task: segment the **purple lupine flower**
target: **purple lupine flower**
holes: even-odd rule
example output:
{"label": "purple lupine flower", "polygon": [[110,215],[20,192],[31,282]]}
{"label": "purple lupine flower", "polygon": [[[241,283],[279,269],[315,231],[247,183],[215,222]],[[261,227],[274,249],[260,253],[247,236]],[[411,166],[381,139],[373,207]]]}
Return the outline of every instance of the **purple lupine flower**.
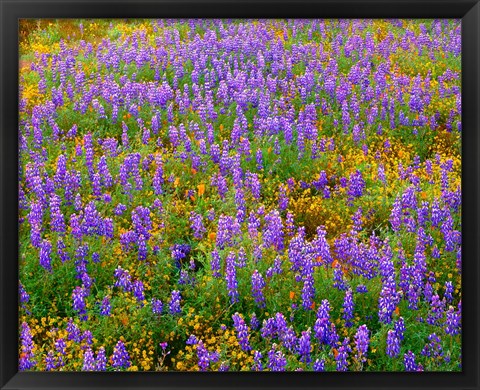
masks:
{"label": "purple lupine flower", "polygon": [[163,163],[160,156],[155,159],[156,165],[156,170],[154,175],[152,184],[156,195],[160,195],[164,192],[163,191],[162,187],[164,183],[163,174],[164,174],[163,169]]}
{"label": "purple lupine flower", "polygon": [[53,351],[49,351],[45,359],[45,371],[50,371],[56,368],[54,353]]}
{"label": "purple lupine flower", "polygon": [[238,284],[236,268],[236,260],[235,262],[236,257],[235,252],[231,251],[228,255],[226,259],[226,273],[225,277],[227,285],[228,295],[232,304],[238,302],[239,300]]}
{"label": "purple lupine flower", "polygon": [[85,207],[84,211],[84,215],[82,227],[82,234],[90,236],[95,235],[102,235],[102,219],[100,213],[97,211],[96,206],[94,201],[88,203]]}
{"label": "purple lupine flower", "polygon": [[313,366],[313,370],[317,372],[321,372],[325,371],[325,360],[323,359],[318,359],[314,362]]}
{"label": "purple lupine flower", "polygon": [[283,223],[280,214],[277,210],[273,210],[265,216],[265,226],[263,231],[264,247],[266,248],[270,246],[274,247],[278,250],[283,250],[284,246],[283,241],[284,232],[283,231]]}
{"label": "purple lupine flower", "polygon": [[150,210],[148,207],[138,206],[132,212],[132,222],[134,229],[135,233],[140,236],[141,235],[145,236],[145,240],[149,239],[151,235],[150,232],[152,228],[152,222],[150,216]]}
{"label": "purple lupine flower", "polygon": [[348,289],[345,294],[343,306],[343,318],[345,321],[345,326],[347,327],[351,327],[352,325],[351,319],[352,320],[354,316],[354,309],[353,294],[351,289]]}
{"label": "purple lupine flower", "polygon": [[65,220],[60,208],[61,200],[59,196],[53,193],[50,197],[50,202],[51,224],[51,230],[60,233],[62,236],[66,230]]}
{"label": "purple lupine flower", "polygon": [[106,218],[103,220],[102,227],[102,235],[109,240],[111,240],[113,237],[113,220],[110,218]]}
{"label": "purple lupine flower", "polygon": [[89,346],[84,352],[83,358],[83,362],[82,371],[95,371],[96,369],[96,364],[93,351]]}
{"label": "purple lupine flower", "polygon": [[209,354],[204,345],[202,341],[201,340],[198,344],[198,345],[196,350],[198,358],[198,364],[200,371],[206,371],[208,368],[210,364]]}
{"label": "purple lupine flower", "polygon": [[49,240],[44,239],[41,244],[40,247],[40,251],[39,260],[40,264],[43,268],[49,272],[52,272],[51,258],[51,254],[52,246]]}
{"label": "purple lupine flower", "polygon": [[235,202],[237,210],[236,219],[242,224],[245,220],[247,210],[244,192],[241,188],[237,187],[235,193]]}
{"label": "purple lupine flower", "polygon": [[240,229],[240,225],[237,219],[230,216],[220,215],[218,223],[216,240],[216,244],[218,248],[222,249],[228,246],[233,246],[236,236],[240,235],[241,231]]}
{"label": "purple lupine flower", "polygon": [[303,268],[301,271],[301,277],[303,280],[302,295],[301,293],[302,303],[302,307],[306,310],[312,310],[313,300],[315,296],[316,291],[314,285],[314,270],[312,261],[311,256],[307,256],[304,261]]}
{"label": "purple lupine flower", "polygon": [[221,270],[221,261],[220,256],[217,250],[215,248],[211,253],[211,268],[214,277],[219,278],[221,275],[219,271]]}
{"label": "purple lupine flower", "polygon": [[144,235],[140,233],[137,237],[138,252],[138,256],[137,257],[139,261],[143,261],[147,259],[148,254],[148,250],[147,241]]}
{"label": "purple lupine flower", "polygon": [[32,337],[31,331],[29,326],[26,322],[22,322],[21,329],[20,337],[21,341],[21,353],[19,359],[19,370],[22,371],[29,370],[34,367],[37,363],[33,360],[34,356],[33,351],[35,347]]}
{"label": "purple lupine flower", "polygon": [[402,341],[404,338],[405,325],[403,317],[399,317],[399,319],[395,322],[394,326],[394,330],[399,340]]}
{"label": "purple lupine flower", "polygon": [[100,254],[99,256],[98,252],[93,252],[92,255],[92,259],[93,263],[94,263],[98,264],[100,261]]}
{"label": "purple lupine flower", "polygon": [[143,130],[142,137],[142,143],[147,146],[150,138],[150,130],[148,128],[144,128]]}
{"label": "purple lupine flower", "polygon": [[241,247],[238,252],[236,263],[236,266],[239,268],[245,268],[247,265],[247,257],[245,249],[242,247]]}
{"label": "purple lupine flower", "polygon": [[444,325],[445,333],[449,334],[450,335],[455,335],[460,333],[461,329],[461,317],[459,312],[455,311],[454,307],[450,306],[446,313],[445,323]]}
{"label": "purple lupine flower", "polygon": [[432,298],[430,305],[430,311],[426,321],[427,321],[428,324],[433,325],[440,325],[440,321],[444,314],[444,311],[445,301],[440,300],[440,297],[436,293]]}
{"label": "purple lupine flower", "polygon": [[180,314],[182,310],[180,305],[181,299],[181,295],[179,291],[175,290],[173,290],[171,294],[171,299],[169,303],[169,313],[173,315]]}
{"label": "purple lupine flower", "polygon": [[285,369],[287,362],[285,356],[282,351],[278,348],[277,344],[273,343],[271,349],[268,353],[268,368],[272,371],[285,371]]}
{"label": "purple lupine flower", "polygon": [[265,306],[265,298],[263,293],[263,289],[264,289],[266,285],[265,281],[262,276],[258,271],[259,270],[255,270],[253,274],[251,279],[252,285],[252,296],[253,296],[256,303],[259,308],[264,308]]}
{"label": "purple lupine flower", "polygon": [[347,290],[348,287],[344,278],[344,274],[339,264],[337,264],[334,268],[334,276],[333,278],[334,282],[333,286],[336,288],[340,290]]}
{"label": "purple lupine flower", "polygon": [[260,324],[260,323],[255,313],[253,313],[250,320],[250,326],[252,330],[257,330],[259,328]]}
{"label": "purple lupine flower", "polygon": [[295,353],[297,348],[298,343],[298,339],[295,332],[292,327],[286,327],[286,321],[282,328],[281,326],[277,324],[279,336],[280,341],[281,341],[283,346],[289,350],[290,352]]}
{"label": "purple lupine flower", "polygon": [[77,275],[75,276],[79,279],[82,279],[83,274],[88,272],[86,266],[88,263],[87,257],[89,250],[88,244],[85,244],[78,247],[75,252],[75,256],[76,260],[75,263],[75,267]]}
{"label": "purple lupine flower", "polygon": [[87,345],[91,345],[93,341],[93,335],[90,330],[85,330],[87,331],[84,331],[82,336],[82,340],[85,341]]}
{"label": "purple lupine flower", "polygon": [[443,348],[441,344],[441,339],[434,333],[433,333],[429,335],[428,340],[429,341],[424,347],[421,352],[422,355],[436,359],[443,356]]}
{"label": "purple lupine flower", "polygon": [[219,367],[218,371],[221,372],[228,372],[230,368],[230,367],[226,362],[222,362],[220,366]]}
{"label": "purple lupine flower", "polygon": [[203,219],[201,215],[196,213],[193,210],[190,214],[190,220],[191,224],[190,226],[194,233],[193,234],[196,239],[202,239],[204,235],[206,232],[206,230],[203,224]]}
{"label": "purple lupine flower", "polygon": [[128,271],[123,269],[122,269],[119,265],[114,272],[114,276],[116,280],[114,286],[119,287],[120,287],[126,292],[127,292],[131,291],[132,287],[131,276]]}
{"label": "purple lupine flower", "polygon": [[400,352],[400,341],[398,337],[396,332],[392,330],[389,330],[387,334],[386,347],[386,353],[389,357],[393,358],[398,356]]}
{"label": "purple lupine flower", "polygon": [[58,157],[57,162],[57,168],[54,177],[55,188],[62,188],[62,187],[65,182],[66,175],[67,169],[67,161],[66,157],[62,154],[61,153]]}
{"label": "purple lupine flower", "polygon": [[219,196],[220,194],[221,199],[224,199],[225,196],[228,191],[227,181],[225,177],[220,174],[218,174],[215,180],[215,183],[212,183],[212,185],[216,185],[218,190]]}
{"label": "purple lupine flower", "polygon": [[97,352],[97,356],[95,362],[95,371],[106,371],[107,359],[105,349],[102,345]]}
{"label": "purple lupine flower", "polygon": [[161,300],[154,298],[152,298],[151,302],[152,310],[153,314],[160,315],[162,314],[163,308],[163,304]]}
{"label": "purple lupine flower", "polygon": [[324,264],[330,264],[333,260],[331,256],[330,247],[327,241],[326,236],[327,233],[324,226],[321,225],[316,228],[316,236],[312,242],[312,246],[315,251],[315,255],[317,259],[317,263],[319,261]]}
{"label": "purple lupine flower", "polygon": [[307,363],[311,363],[310,351],[311,353],[311,344],[310,340],[311,336],[311,332],[312,331],[308,330],[306,331],[302,331],[302,335],[301,336],[298,340],[298,353],[300,356],[300,361]]}
{"label": "purple lupine flower", "polygon": [[261,352],[257,351],[254,351],[254,362],[251,368],[252,371],[263,371],[263,367],[262,360],[263,356]]}
{"label": "purple lupine flower", "polygon": [[248,329],[246,324],[242,316],[237,312],[232,316],[232,317],[236,331],[237,331],[237,339],[239,343],[242,350],[247,351],[251,350],[251,347],[249,342],[249,338]]}
{"label": "purple lupine flower", "polygon": [[65,355],[66,353],[66,344],[64,339],[62,338],[60,338],[55,341],[55,348],[57,352],[61,355]]}
{"label": "purple lupine flower", "polygon": [[381,181],[384,186],[386,185],[386,178],[384,166],[383,164],[379,164],[378,168],[377,179]]}
{"label": "purple lupine flower", "polygon": [[268,337],[272,338],[277,336],[277,326],[275,318],[270,318],[263,321],[262,327],[260,331],[263,338],[267,338]]}
{"label": "purple lupine flower", "polygon": [[198,358],[198,363],[200,371],[206,371],[209,367],[212,362],[217,362],[219,358],[220,357],[218,352],[209,352],[205,347],[204,343],[200,340],[197,344],[197,348],[196,350]]}
{"label": "purple lupine flower", "polygon": [[286,226],[287,234],[288,236],[292,236],[295,234],[295,230],[294,217],[292,213],[288,212],[287,212],[285,224]]}
{"label": "purple lupine flower", "polygon": [[105,156],[101,156],[101,157],[97,165],[97,167],[101,184],[103,186],[107,188],[112,186],[113,184],[113,179],[108,167]]}
{"label": "purple lupine flower", "polygon": [[125,149],[128,149],[129,147],[129,140],[128,131],[128,127],[123,121],[122,123],[122,135],[121,140],[122,138],[122,144]]}
{"label": "purple lupine flower", "polygon": [[446,300],[447,303],[452,301],[453,300],[453,296],[454,288],[453,283],[450,281],[446,281],[445,284],[445,292],[444,296]]}
{"label": "purple lupine flower", "polygon": [[364,294],[368,292],[368,290],[366,286],[362,284],[361,284],[356,287],[356,291],[357,293],[361,293]]}
{"label": "purple lupine flower", "polygon": [[314,327],[315,336],[317,340],[318,340],[320,344],[330,344],[330,306],[329,301],[325,299],[322,301],[320,306],[317,312],[317,318]]}
{"label": "purple lupine flower", "polygon": [[258,229],[261,225],[260,218],[258,218],[255,212],[251,211],[248,218],[248,230],[249,234],[252,239],[258,236]]}
{"label": "purple lupine flower", "polygon": [[41,245],[42,240],[41,237],[41,227],[43,216],[43,207],[41,202],[36,202],[32,201],[31,206],[31,210],[28,216],[29,223],[31,224],[30,239],[32,245],[38,249]]}
{"label": "purple lupine flower", "polygon": [[118,216],[122,215],[126,210],[127,208],[126,206],[120,203],[115,207],[114,212],[114,214]]}
{"label": "purple lupine flower", "polygon": [[212,208],[208,210],[207,215],[207,219],[211,221],[213,221],[215,218],[215,210]]}
{"label": "purple lupine flower", "polygon": [[359,207],[357,211],[353,214],[352,218],[353,226],[351,232],[352,234],[356,234],[362,230],[363,221],[362,220],[363,215],[363,211],[361,207]]}
{"label": "purple lupine flower", "polygon": [[78,343],[80,343],[82,340],[81,334],[80,330],[76,324],[74,324],[72,319],[69,319],[69,321],[67,324],[66,329],[68,333],[68,337],[67,335],[68,340],[72,340]]}
{"label": "purple lupine flower", "polygon": [[[180,276],[178,282],[179,286],[180,285],[188,284],[190,280],[190,279],[189,275],[187,271],[182,269],[181,271],[180,269]],[[191,263],[193,260],[192,258]]]}
{"label": "purple lupine flower", "polygon": [[279,209],[283,211],[287,209],[289,204],[289,200],[285,186],[281,185],[279,186],[278,205]]}
{"label": "purple lupine flower", "polygon": [[394,202],[391,211],[390,218],[389,220],[393,230],[396,232],[399,231],[400,228],[402,224],[402,205],[400,197],[397,197]]}
{"label": "purple lupine flower", "polygon": [[193,345],[197,344],[199,340],[197,338],[195,335],[190,335],[186,342],[187,345]]}
{"label": "purple lupine flower", "polygon": [[357,352],[356,355],[357,360],[361,361],[362,363],[366,361],[369,343],[369,331],[366,325],[364,324],[359,327],[355,335],[355,340]]}
{"label": "purple lupine flower", "polygon": [[436,227],[441,224],[444,218],[444,212],[440,206],[438,199],[435,198],[431,206],[431,222],[433,227]]}
{"label": "purple lupine flower", "polygon": [[144,299],[145,301],[144,291],[144,287],[143,282],[139,280],[135,280],[132,285],[133,291],[133,293],[137,301],[142,302]]}
{"label": "purple lupine flower", "polygon": [[95,172],[94,171],[93,162],[94,156],[94,152],[92,140],[92,135],[91,133],[87,133],[84,137],[85,160],[85,164],[91,180]]}
{"label": "purple lupine flower", "polygon": [[253,251],[253,258],[256,264],[257,263],[262,259],[263,254],[262,245],[260,245],[258,237],[256,240],[254,240],[255,243]]}
{"label": "purple lupine flower", "polygon": [[263,156],[261,148],[257,149],[256,154],[257,170],[262,170],[263,168]]}
{"label": "purple lupine flower", "polygon": [[88,296],[87,291],[87,290],[84,286],[80,287],[81,286],[76,286],[72,293],[72,303],[73,301],[72,307],[74,311],[78,312],[80,319],[85,320],[89,319],[88,318],[87,314],[85,298]]}
{"label": "purple lupine flower", "polygon": [[180,261],[183,259],[187,257],[191,250],[191,249],[190,245],[186,244],[176,244],[169,248],[170,249],[172,257],[176,262],[177,267],[180,268]]}
{"label": "purple lupine flower", "polygon": [[111,312],[111,305],[110,300],[108,296],[107,296],[105,297],[104,297],[101,303],[100,310],[100,314],[103,316],[110,316]]}
{"label": "purple lupine flower", "polygon": [[112,357],[111,356],[112,366],[116,371],[120,370],[122,368],[127,368],[131,366],[130,357],[125,347],[124,343],[120,340],[119,340],[114,348],[114,351]]}
{"label": "purple lupine flower", "polygon": [[245,183],[246,187],[250,189],[252,195],[255,200],[259,200],[261,195],[261,184],[257,174],[248,171],[246,172]]}
{"label": "purple lupine flower", "polygon": [[431,284],[427,281],[425,284],[423,291],[424,297],[426,302],[430,303],[434,294],[433,288]]}
{"label": "purple lupine flower", "polygon": [[355,198],[361,197],[365,188],[365,182],[362,175],[361,171],[357,170],[356,171],[356,172],[350,176],[349,182],[348,186],[349,186],[348,190],[349,200],[351,201]]}
{"label": "purple lupine flower", "polygon": [[382,323],[387,324],[391,323],[393,314],[397,304],[398,304],[399,296],[396,291],[394,285],[395,281],[391,278],[388,278],[385,282],[380,293],[378,308],[378,313],[379,319]]}
{"label": "purple lupine flower", "polygon": [[411,372],[412,371],[417,371],[418,369],[418,367],[415,361],[415,354],[411,351],[409,350],[408,352],[404,354],[404,363],[405,371]]}
{"label": "purple lupine flower", "polygon": [[24,306],[24,304],[29,302],[30,297],[28,293],[26,291],[21,283],[19,281],[19,296],[20,302],[22,305],[23,308]]}
{"label": "purple lupine flower", "polygon": [[338,349],[338,353],[336,357],[335,356],[336,364],[336,371],[348,371],[348,360],[347,362],[348,355],[351,351],[351,348],[349,344],[349,338],[345,338],[342,344]]}
{"label": "purple lupine flower", "polygon": [[89,294],[90,288],[92,285],[94,280],[91,278],[87,272],[83,272],[80,278],[84,287],[85,287],[86,292],[86,296],[90,295]]}

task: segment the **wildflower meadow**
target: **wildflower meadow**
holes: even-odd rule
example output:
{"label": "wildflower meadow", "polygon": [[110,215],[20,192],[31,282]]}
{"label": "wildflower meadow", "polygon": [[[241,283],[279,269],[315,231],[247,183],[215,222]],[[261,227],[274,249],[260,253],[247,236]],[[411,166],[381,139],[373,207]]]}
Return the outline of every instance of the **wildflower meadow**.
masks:
{"label": "wildflower meadow", "polygon": [[461,20],[274,20],[154,19],[150,20],[21,20],[19,39],[19,370],[43,371],[461,371],[461,258]]}

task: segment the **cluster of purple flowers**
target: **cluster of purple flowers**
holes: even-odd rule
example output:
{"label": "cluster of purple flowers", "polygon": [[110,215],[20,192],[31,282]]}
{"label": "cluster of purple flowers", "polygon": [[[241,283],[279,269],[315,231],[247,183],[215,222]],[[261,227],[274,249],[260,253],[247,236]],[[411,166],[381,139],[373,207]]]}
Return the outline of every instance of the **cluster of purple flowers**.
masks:
{"label": "cluster of purple flowers", "polygon": [[252,280],[252,295],[255,301],[260,308],[266,307],[265,306],[265,297],[263,291],[266,285],[265,281],[262,276],[258,271],[259,270],[255,270],[252,275],[251,282]]}
{"label": "cluster of purple flowers", "polygon": [[389,330],[387,334],[386,347],[386,353],[389,357],[393,358],[398,356],[400,352],[400,340],[396,332],[392,330]]}
{"label": "cluster of purple flowers", "polygon": [[72,291],[73,310],[75,310],[79,315],[82,320],[87,320],[88,318],[87,314],[85,298],[88,296],[88,291],[84,286],[80,287],[78,286]]}
{"label": "cluster of purple flowers", "polygon": [[356,356],[357,360],[364,362],[366,361],[369,344],[369,331],[366,325],[361,325],[357,330],[357,331],[355,335],[356,351],[357,349]]}
{"label": "cluster of purple flowers", "polygon": [[116,345],[114,349],[114,351],[112,357],[111,356],[112,367],[117,370],[121,368],[127,368],[131,366],[130,356],[126,349],[125,345],[123,341],[119,340]]}
{"label": "cluster of purple flowers", "polygon": [[23,371],[32,369],[36,365],[36,361],[34,359],[34,355],[33,351],[35,347],[32,337],[31,330],[29,326],[25,321],[21,325],[21,331],[20,335],[21,345],[21,352],[19,360],[19,370]]}
{"label": "cluster of purple flowers", "polygon": [[[401,355],[401,346],[407,347],[411,315],[399,317],[399,307],[418,312],[418,320],[434,330],[422,351],[403,353],[405,371],[424,370],[416,361],[451,359],[442,350],[443,340],[457,340],[461,331],[461,295],[454,283],[461,271],[461,238],[460,225],[461,187],[458,182],[458,160],[438,154],[426,161],[417,150],[402,160],[395,129],[415,138],[428,127],[436,133],[461,131],[460,75],[448,69],[434,79],[432,72],[412,77],[398,72],[391,55],[410,51],[436,59],[441,44],[448,59],[460,56],[460,28],[449,29],[444,21],[433,21],[403,35],[372,33],[371,22],[288,21],[151,21],[154,37],[139,29],[118,41],[105,39],[97,46],[82,40],[77,49],[61,41],[58,54],[37,54],[29,69],[38,81],[41,104],[23,97],[20,103],[20,150],[24,163],[19,167],[21,224],[29,235],[25,251],[32,250],[43,272],[51,279],[72,263],[76,282],[71,293],[71,308],[81,321],[93,320],[98,313],[110,322],[122,303],[116,295],[126,293],[137,301],[137,308],[159,321],[186,313],[193,292],[205,271],[228,294],[223,297],[237,311],[231,316],[240,348],[254,355],[251,370],[285,371],[295,359],[312,370],[364,368],[377,325],[386,333],[385,354],[393,360]],[[31,329],[25,321],[21,325],[20,370],[32,369],[40,361],[47,371],[63,367],[68,344],[61,338],[42,348],[42,358],[36,357]],[[104,346],[93,350],[93,332],[84,330],[71,319],[66,326],[68,340],[80,344],[83,371],[105,371],[108,363]],[[303,194],[326,210],[339,199],[348,206],[339,220],[353,222],[351,227],[337,233],[338,224],[320,214],[312,223],[312,208],[301,211]],[[217,361],[220,370],[228,370],[233,361],[220,361],[220,353],[208,351],[209,344],[192,335],[187,341],[197,353],[199,370],[206,371]],[[119,242],[123,253],[115,263],[113,285],[97,272],[110,260],[106,245]],[[120,371],[133,366],[123,338],[115,345],[110,367]],[[169,298],[155,290],[148,278],[153,265],[175,283],[165,287]],[[119,133],[98,140],[84,120],[115,125]],[[23,314],[38,299],[30,285],[18,285]],[[454,260],[457,268],[447,280],[430,266]],[[436,88],[451,112],[431,112]],[[302,170],[306,163],[313,166],[294,179],[283,177],[283,167]],[[72,107],[77,123],[66,123],[63,110]],[[171,209],[185,213],[186,222],[176,224]],[[281,290],[278,297],[268,295],[280,284],[285,285],[290,301]],[[377,225],[377,217],[389,209],[389,224]],[[360,319],[373,295],[376,303],[367,317]],[[353,160],[347,148],[353,145],[364,164]],[[294,321],[307,318],[310,324],[300,329]],[[91,299],[98,289],[96,311],[91,311]],[[93,73],[84,60],[99,62]],[[387,21],[392,28],[403,27],[402,21]],[[401,185],[392,194],[390,186],[396,178]],[[264,349],[256,351],[259,332]],[[324,126],[343,134],[331,136]],[[251,315],[248,325],[240,309]],[[202,188],[198,183],[209,183],[205,196]]]}
{"label": "cluster of purple flowers", "polygon": [[169,304],[169,310],[170,314],[174,315],[179,314],[182,312],[181,303],[181,295],[179,291],[175,290],[173,290],[171,294],[171,298]]}
{"label": "cluster of purple flowers", "polygon": [[190,215],[191,229],[193,230],[193,234],[196,239],[202,239],[204,235],[206,232],[206,230],[203,224],[203,219],[201,215],[196,213],[192,211]]}
{"label": "cluster of purple flowers", "polygon": [[241,315],[237,312],[232,317],[236,331],[237,331],[237,338],[242,349],[242,350],[247,351],[251,350],[251,347],[248,339],[249,339],[248,329],[246,324],[244,320]]}
{"label": "cluster of purple flowers", "polygon": [[177,267],[181,268],[180,267],[180,261],[186,258],[189,254],[191,250],[191,249],[190,245],[186,244],[174,244],[170,249],[172,256],[172,258],[175,260]]}

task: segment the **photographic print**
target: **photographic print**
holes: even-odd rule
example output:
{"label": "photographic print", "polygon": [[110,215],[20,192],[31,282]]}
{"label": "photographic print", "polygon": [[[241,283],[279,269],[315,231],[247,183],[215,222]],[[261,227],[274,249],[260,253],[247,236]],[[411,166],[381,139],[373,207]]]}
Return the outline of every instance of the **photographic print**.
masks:
{"label": "photographic print", "polygon": [[19,23],[19,275],[19,371],[353,371],[392,372],[462,371],[461,106],[461,19],[22,19]]}

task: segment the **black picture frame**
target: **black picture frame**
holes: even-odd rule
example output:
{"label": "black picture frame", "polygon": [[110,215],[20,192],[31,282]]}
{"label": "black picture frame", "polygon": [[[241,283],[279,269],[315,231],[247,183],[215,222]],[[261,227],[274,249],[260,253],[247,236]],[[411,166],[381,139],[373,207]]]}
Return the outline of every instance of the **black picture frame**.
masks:
{"label": "black picture frame", "polygon": [[[480,282],[479,253],[480,244],[479,223],[480,103],[480,7],[478,0],[280,0],[185,0],[101,1],[87,0],[65,1],[48,0],[30,1],[0,0],[1,40],[0,177],[1,186],[0,199],[0,302],[1,318],[0,341],[0,387],[5,390],[22,389],[73,388],[77,389],[98,388],[165,388],[239,388],[257,389],[277,388],[396,388],[479,389],[480,380],[479,341],[479,287]],[[18,20],[24,18],[162,18],[183,17],[249,18],[260,17],[291,18],[462,18],[462,247],[463,259],[462,282],[463,294],[462,372],[456,373],[317,373],[185,373],[178,372],[150,373],[58,373],[18,372],[18,167]]]}

